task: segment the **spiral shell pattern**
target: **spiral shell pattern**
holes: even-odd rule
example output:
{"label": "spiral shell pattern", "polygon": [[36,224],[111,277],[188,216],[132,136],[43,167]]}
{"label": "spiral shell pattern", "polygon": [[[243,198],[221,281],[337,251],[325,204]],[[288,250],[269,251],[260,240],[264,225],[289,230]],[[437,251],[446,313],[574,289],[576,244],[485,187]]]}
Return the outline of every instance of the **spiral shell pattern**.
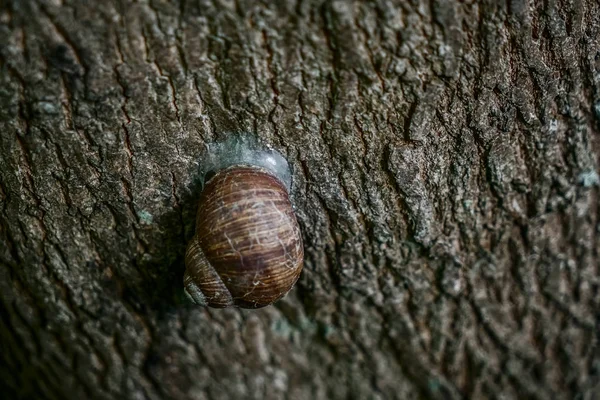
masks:
{"label": "spiral shell pattern", "polygon": [[259,167],[236,166],[219,171],[207,184],[200,198],[196,224],[196,235],[189,244],[186,255],[186,269],[184,284],[186,292],[196,303],[213,307],[236,306],[246,308],[259,308],[273,303],[285,295],[297,281],[303,266],[303,247],[301,233],[286,188],[276,177]]}

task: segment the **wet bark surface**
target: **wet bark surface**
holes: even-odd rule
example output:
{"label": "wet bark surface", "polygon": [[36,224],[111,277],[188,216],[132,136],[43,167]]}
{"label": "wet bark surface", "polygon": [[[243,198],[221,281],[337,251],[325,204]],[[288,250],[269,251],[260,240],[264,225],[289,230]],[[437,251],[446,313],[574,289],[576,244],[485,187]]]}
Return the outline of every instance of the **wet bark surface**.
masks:
{"label": "wet bark surface", "polygon": [[[600,6],[596,0],[296,2],[212,1],[0,1],[0,387],[4,399],[219,399],[242,398],[292,399],[485,398],[593,398],[600,395],[600,241],[598,156],[600,152]],[[297,285],[279,304],[259,310],[205,309],[190,304],[183,295],[184,249],[194,232],[195,205],[199,194],[198,158],[206,144],[248,131],[283,153],[293,168],[292,196],[305,244],[305,268]]]}

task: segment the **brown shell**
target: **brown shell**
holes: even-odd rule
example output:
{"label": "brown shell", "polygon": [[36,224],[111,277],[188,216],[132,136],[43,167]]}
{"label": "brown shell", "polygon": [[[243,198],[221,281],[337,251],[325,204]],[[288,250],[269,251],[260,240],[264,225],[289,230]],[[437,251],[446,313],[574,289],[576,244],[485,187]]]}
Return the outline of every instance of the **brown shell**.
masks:
{"label": "brown shell", "polygon": [[196,303],[213,307],[236,306],[246,308],[259,308],[269,305],[284,296],[293,286],[299,277],[303,264],[303,246],[300,230],[285,187],[277,178],[260,168],[236,166],[220,171],[208,182],[202,193],[199,204],[196,225],[196,234],[189,245],[186,256],[186,270],[184,281],[186,292]]}

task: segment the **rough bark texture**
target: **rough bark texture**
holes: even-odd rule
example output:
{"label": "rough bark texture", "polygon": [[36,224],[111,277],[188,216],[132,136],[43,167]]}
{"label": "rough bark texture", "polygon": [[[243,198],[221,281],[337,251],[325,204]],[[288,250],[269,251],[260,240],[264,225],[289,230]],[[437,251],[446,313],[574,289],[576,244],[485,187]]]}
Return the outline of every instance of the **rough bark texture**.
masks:
{"label": "rough bark texture", "polygon": [[[600,6],[596,0],[420,1],[325,2],[313,1],[144,1],[0,0],[0,375],[2,398],[72,399],[219,399],[242,398],[292,399],[397,398],[593,398],[600,395],[600,221],[598,159],[600,152]],[[296,287],[281,303],[261,310],[207,310],[187,303],[182,288],[184,245],[192,236],[198,188],[198,157],[206,144],[240,131],[252,132],[284,153],[293,167],[293,200],[305,240],[306,266]]]}

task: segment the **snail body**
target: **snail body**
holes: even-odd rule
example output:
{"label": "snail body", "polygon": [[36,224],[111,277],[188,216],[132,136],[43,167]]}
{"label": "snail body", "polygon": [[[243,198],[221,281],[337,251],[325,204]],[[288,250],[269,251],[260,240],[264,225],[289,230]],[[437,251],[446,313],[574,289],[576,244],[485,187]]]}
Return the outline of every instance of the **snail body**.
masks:
{"label": "snail body", "polygon": [[199,201],[196,225],[196,234],[189,244],[186,254],[186,271],[184,277],[185,291],[195,303],[218,308],[233,306],[245,308],[260,308],[273,303],[285,295],[297,281],[303,266],[303,248],[301,232],[293,211],[286,185],[272,171],[257,165],[234,165],[218,170],[206,183]]}

